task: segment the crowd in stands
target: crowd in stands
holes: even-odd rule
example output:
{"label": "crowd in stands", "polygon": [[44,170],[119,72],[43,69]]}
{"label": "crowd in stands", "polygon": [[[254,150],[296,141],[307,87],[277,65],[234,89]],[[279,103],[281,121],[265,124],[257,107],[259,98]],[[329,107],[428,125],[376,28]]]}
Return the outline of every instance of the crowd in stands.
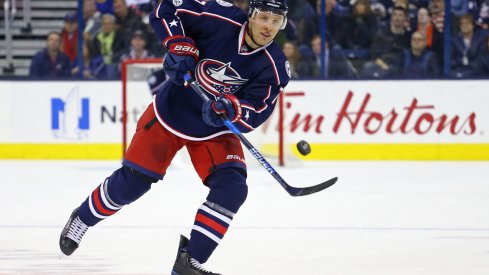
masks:
{"label": "crowd in stands", "polygon": [[[321,0],[289,0],[288,25],[276,39],[290,62],[292,78],[331,78],[335,79],[368,78],[442,78],[444,65],[445,0],[325,0],[324,11],[326,15],[325,26],[326,42],[321,42]],[[120,77],[120,62],[129,59],[161,58],[165,54],[148,23],[148,14],[154,7],[154,0],[144,4],[128,5],[131,0],[84,0],[83,16],[85,21],[83,51],[83,79],[112,79]],[[489,0],[451,0],[450,29],[450,77],[460,78],[473,77],[489,77]],[[47,47],[36,54],[32,61],[30,77],[74,77],[81,74],[77,56],[78,48],[78,30],[76,13],[66,14],[64,28],[59,32],[51,32],[47,38]],[[234,0],[234,4],[246,12],[248,5],[247,0]],[[322,56],[321,44],[325,45]]]}

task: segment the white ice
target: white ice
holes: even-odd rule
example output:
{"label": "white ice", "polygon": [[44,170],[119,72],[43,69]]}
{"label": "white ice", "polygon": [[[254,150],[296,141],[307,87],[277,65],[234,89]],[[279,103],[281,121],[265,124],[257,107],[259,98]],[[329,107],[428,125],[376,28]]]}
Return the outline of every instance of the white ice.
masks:
{"label": "white ice", "polygon": [[[333,176],[339,176],[338,183],[322,192],[306,197],[290,197],[263,168],[251,167],[248,176],[249,198],[236,216],[228,232],[206,266],[210,270],[227,275],[293,275],[402,275],[489,275],[489,162],[308,162],[299,168],[276,168],[291,185],[299,186],[316,184]],[[174,261],[180,234],[189,235],[196,210],[205,199],[207,192],[192,169],[174,168],[143,197],[108,219],[89,229],[77,251],[71,257],[61,257],[58,245],[59,235],[69,215],[103,179],[120,166],[119,162],[83,161],[0,161],[0,275],[36,274],[105,274],[169,274]]]}

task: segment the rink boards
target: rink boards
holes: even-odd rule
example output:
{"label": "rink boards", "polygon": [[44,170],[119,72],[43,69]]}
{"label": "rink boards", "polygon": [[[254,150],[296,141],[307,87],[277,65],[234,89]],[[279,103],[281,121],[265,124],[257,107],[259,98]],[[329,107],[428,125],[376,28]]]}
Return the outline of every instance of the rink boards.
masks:
{"label": "rink boards", "polygon": [[[455,81],[292,81],[285,90],[284,105],[284,120],[285,142],[292,151],[296,141],[307,140],[313,147],[312,153],[306,157],[298,157],[314,160],[489,160],[489,81],[459,80]],[[120,159],[122,152],[122,128],[121,124],[122,106],[121,84],[117,82],[87,82],[65,81],[52,82],[18,81],[1,81],[0,86],[0,159]],[[133,82],[128,97],[128,107],[129,133],[133,132],[136,120],[151,101],[146,82]],[[254,135],[250,135],[251,141],[262,146],[261,151],[277,147],[278,111],[273,118]]]}

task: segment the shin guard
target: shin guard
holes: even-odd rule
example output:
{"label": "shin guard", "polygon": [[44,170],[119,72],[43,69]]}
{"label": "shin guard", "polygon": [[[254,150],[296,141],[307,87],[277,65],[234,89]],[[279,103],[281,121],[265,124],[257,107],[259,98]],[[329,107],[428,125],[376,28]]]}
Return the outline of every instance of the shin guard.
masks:
{"label": "shin guard", "polygon": [[246,177],[242,170],[235,168],[228,168],[217,171],[208,177],[207,183],[210,188],[209,194],[205,203],[201,205],[196,215],[195,221],[191,233],[191,237],[188,248],[189,255],[201,263],[205,263],[218,245],[220,241],[224,236],[227,230],[230,225],[234,215],[239,209],[246,199],[247,193]]}
{"label": "shin guard", "polygon": [[128,167],[124,166],[117,170],[93,191],[81,205],[79,209],[79,217],[86,225],[91,226],[112,215],[119,211],[123,206],[131,203],[139,198],[151,188],[151,184],[157,180],[144,175]]}

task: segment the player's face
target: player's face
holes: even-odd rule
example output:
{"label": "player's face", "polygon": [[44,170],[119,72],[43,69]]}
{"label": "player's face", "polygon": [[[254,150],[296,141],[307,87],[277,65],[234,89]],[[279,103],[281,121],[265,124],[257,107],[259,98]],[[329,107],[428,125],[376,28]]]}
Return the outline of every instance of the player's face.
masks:
{"label": "player's face", "polygon": [[263,46],[271,42],[275,37],[279,31],[282,25],[284,20],[284,16],[275,14],[268,12],[264,12],[259,11],[255,15],[250,17],[249,24],[250,34],[254,42],[259,46]]}

